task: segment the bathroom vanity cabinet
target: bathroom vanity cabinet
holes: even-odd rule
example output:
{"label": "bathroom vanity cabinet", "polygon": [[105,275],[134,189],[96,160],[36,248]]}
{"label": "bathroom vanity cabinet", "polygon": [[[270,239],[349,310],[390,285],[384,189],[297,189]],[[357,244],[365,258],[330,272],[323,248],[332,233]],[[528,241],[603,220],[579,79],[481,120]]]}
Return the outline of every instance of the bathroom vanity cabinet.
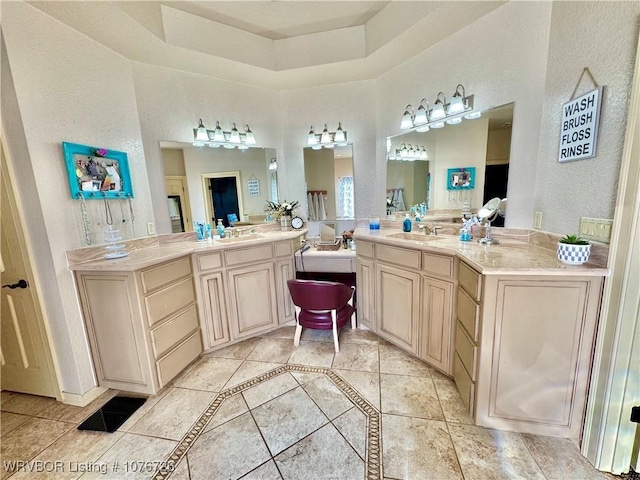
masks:
{"label": "bathroom vanity cabinet", "polygon": [[155,394],[203,352],[190,256],[186,256],[139,270],[124,272],[77,270],[75,274],[97,376],[101,386],[126,391],[147,394]]}
{"label": "bathroom vanity cabinet", "polygon": [[196,276],[198,303],[202,320],[205,351],[232,341],[244,339],[273,328],[294,319],[294,308],[288,291],[287,280],[295,277],[293,262],[294,240],[287,240],[253,246],[241,245],[222,250],[194,254],[193,259]]}
{"label": "bathroom vanity cabinet", "polygon": [[499,429],[575,438],[579,436],[586,400],[592,350],[603,283],[603,277],[567,275],[482,275],[460,261],[460,285],[458,295],[454,377],[460,391],[478,425]]}
{"label": "bathroom vanity cabinet", "polygon": [[[452,350],[453,296],[455,289],[455,268],[457,261],[453,255],[435,254],[383,244],[369,244],[372,248],[361,253],[364,242],[360,241],[358,259],[358,291],[363,290],[358,302],[365,302],[375,298],[374,310],[366,313],[369,325],[380,336],[413,354],[446,373],[451,375],[453,366],[451,355]],[[369,318],[376,318],[373,322]]]}
{"label": "bathroom vanity cabinet", "polygon": [[485,247],[474,243],[459,244],[457,237],[427,237],[423,240],[401,239],[392,232],[379,231],[375,233],[356,230],[358,272],[359,318],[378,335],[452,377],[476,424],[484,427],[536,434],[578,438],[585,407],[593,343],[606,268],[594,266],[566,267],[558,261],[553,250],[523,243]]}

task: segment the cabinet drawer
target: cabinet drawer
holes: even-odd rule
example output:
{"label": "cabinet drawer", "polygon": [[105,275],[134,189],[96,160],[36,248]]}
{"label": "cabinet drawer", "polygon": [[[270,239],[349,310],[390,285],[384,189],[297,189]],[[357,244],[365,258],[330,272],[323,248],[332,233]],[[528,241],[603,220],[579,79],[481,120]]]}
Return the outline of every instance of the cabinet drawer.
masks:
{"label": "cabinet drawer", "polygon": [[450,278],[452,278],[454,273],[454,258],[452,257],[445,256],[427,253],[422,253],[422,268],[428,273]]}
{"label": "cabinet drawer", "polygon": [[181,371],[195,359],[197,358],[202,351],[202,346],[199,332],[196,332],[173,350],[156,362],[157,369],[160,388],[164,387],[168,383]]}
{"label": "cabinet drawer", "polygon": [[460,324],[460,322],[457,322],[456,333],[455,350],[468,374],[470,375],[471,379],[475,381],[475,376],[477,356],[477,349]]}
{"label": "cabinet drawer", "polygon": [[480,301],[481,289],[481,284],[482,276],[466,264],[461,261],[459,265],[459,285],[476,301]]}
{"label": "cabinet drawer", "polygon": [[141,272],[141,278],[143,290],[145,294],[156,289],[169,284],[180,278],[191,274],[191,264],[189,256],[145,270]]}
{"label": "cabinet drawer", "polygon": [[201,271],[213,269],[218,269],[222,267],[222,252],[215,252],[213,253],[203,254],[197,255],[197,261],[198,269]]}
{"label": "cabinet drawer", "polygon": [[367,258],[373,258],[374,254],[374,247],[372,243],[362,241],[358,240],[356,243],[356,247],[357,255]]}
{"label": "cabinet drawer", "polygon": [[281,242],[277,243],[274,245],[275,255],[277,257],[288,256],[293,254],[293,248],[292,241],[289,241],[285,242]]}
{"label": "cabinet drawer", "polygon": [[475,400],[475,385],[466,371],[463,366],[459,356],[455,354],[454,363],[454,380],[464,403],[469,409],[472,414]]}
{"label": "cabinet drawer", "polygon": [[479,308],[478,304],[461,288],[459,288],[457,298],[457,316],[460,322],[474,342],[478,342],[478,330]]}
{"label": "cabinet drawer", "polygon": [[152,344],[155,358],[159,357],[188,335],[198,328],[198,317],[195,304],[192,307],[173,318],[151,331]]}
{"label": "cabinet drawer", "polygon": [[419,251],[411,250],[383,245],[376,245],[376,256],[377,260],[407,267],[413,269],[421,269],[421,252]]}
{"label": "cabinet drawer", "polygon": [[246,249],[232,250],[225,251],[226,266],[231,266],[248,263],[254,263],[272,259],[272,248],[271,244]]}
{"label": "cabinet drawer", "polygon": [[162,319],[180,310],[195,301],[195,297],[192,278],[191,277],[152,294],[144,299],[147,312],[149,325],[153,325]]}

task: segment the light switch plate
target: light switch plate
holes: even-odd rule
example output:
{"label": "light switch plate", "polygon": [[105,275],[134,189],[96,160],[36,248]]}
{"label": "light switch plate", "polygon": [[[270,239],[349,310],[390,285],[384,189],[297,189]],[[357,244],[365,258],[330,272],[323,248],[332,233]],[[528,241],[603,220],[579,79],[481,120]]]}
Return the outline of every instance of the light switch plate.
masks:
{"label": "light switch plate", "polygon": [[586,239],[604,243],[610,243],[611,233],[613,221],[612,219],[602,219],[585,217],[581,217],[579,234]]}
{"label": "light switch plate", "polygon": [[536,211],[534,214],[534,228],[537,229],[541,229],[542,227],[542,217],[543,213],[539,211]]}

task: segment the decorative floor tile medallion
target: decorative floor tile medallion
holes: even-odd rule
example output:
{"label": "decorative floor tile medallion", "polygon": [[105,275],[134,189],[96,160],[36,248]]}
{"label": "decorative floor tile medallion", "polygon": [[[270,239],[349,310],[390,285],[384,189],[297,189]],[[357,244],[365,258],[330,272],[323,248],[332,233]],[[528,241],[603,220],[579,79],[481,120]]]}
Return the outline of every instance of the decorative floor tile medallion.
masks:
{"label": "decorative floor tile medallion", "polygon": [[[366,423],[365,478],[369,480],[378,480],[382,478],[382,455],[380,442],[381,438],[380,430],[381,420],[381,413],[365,399],[350,385],[330,368],[313,367],[291,364],[286,364],[219,393],[212,402],[184,436],[164,462],[169,465],[178,465],[198,438],[204,431],[207,425],[227,399],[286,372],[314,373],[323,374],[365,415]],[[173,470],[164,469],[157,472],[152,478],[156,480],[165,480],[170,478]]]}

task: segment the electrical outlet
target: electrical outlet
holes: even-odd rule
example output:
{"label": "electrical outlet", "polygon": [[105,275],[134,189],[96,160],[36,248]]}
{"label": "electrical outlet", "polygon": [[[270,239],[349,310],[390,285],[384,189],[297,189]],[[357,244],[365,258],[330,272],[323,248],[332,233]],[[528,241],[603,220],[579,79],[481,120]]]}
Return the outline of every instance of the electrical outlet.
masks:
{"label": "electrical outlet", "polygon": [[537,229],[541,229],[542,227],[542,217],[543,213],[539,211],[538,211],[534,213],[534,228]]}
{"label": "electrical outlet", "polygon": [[147,227],[148,235],[155,235],[156,233],[155,226],[153,222],[149,222],[148,224],[147,222]]}
{"label": "electrical outlet", "polygon": [[609,243],[610,242],[613,219],[604,219],[581,217],[580,221],[579,234],[583,237],[587,239],[605,243]]}

